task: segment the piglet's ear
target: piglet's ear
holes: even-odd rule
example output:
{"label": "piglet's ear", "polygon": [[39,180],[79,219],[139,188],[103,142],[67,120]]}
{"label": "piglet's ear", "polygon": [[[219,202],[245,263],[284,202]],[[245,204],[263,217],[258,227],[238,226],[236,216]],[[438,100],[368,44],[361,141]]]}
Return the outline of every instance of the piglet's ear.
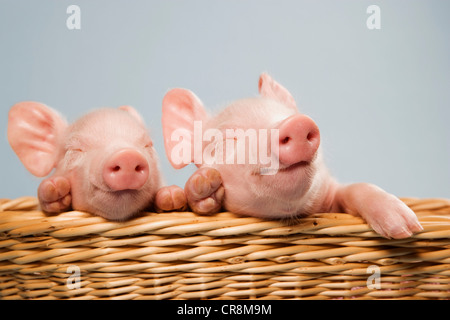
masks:
{"label": "piglet's ear", "polygon": [[66,122],[57,112],[42,104],[35,102],[22,102],[15,105],[10,109],[9,113],[7,134],[9,142],[12,148],[26,168],[34,175],[40,177],[48,175],[52,169],[56,166],[58,160],[60,149],[60,140],[67,126]]}
{"label": "piglet's ear", "polygon": [[142,117],[138,112],[138,111],[131,106],[127,105],[123,105],[125,106],[120,106],[119,109],[127,112],[137,120],[141,125],[145,126],[145,125],[144,121]]}
{"label": "piglet's ear", "polygon": [[267,73],[262,73],[259,79],[259,91],[262,97],[273,99],[278,101],[295,110],[298,110],[294,99],[287,89],[282,86],[270,77]]}
{"label": "piglet's ear", "polygon": [[167,157],[174,168],[179,169],[194,161],[194,121],[205,121],[208,117],[202,102],[194,93],[186,89],[177,88],[169,91],[164,97],[162,107],[162,124],[165,148]]}

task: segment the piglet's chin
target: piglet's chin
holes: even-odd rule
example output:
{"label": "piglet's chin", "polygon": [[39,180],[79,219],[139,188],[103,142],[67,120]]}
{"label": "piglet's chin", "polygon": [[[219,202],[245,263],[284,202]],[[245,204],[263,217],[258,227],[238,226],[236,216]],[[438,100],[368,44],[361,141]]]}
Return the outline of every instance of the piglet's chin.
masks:
{"label": "piglet's chin", "polygon": [[294,197],[298,198],[306,194],[311,185],[317,170],[315,162],[302,162],[304,161],[288,166],[280,166],[275,174],[259,175],[255,177],[257,181],[254,182],[259,185],[261,184],[265,185],[267,189],[272,189],[272,192],[280,193],[276,195],[281,199]]}
{"label": "piglet's chin", "polygon": [[281,219],[297,217],[306,215],[307,213],[301,211],[301,208],[298,208],[296,204],[288,202],[283,203],[283,205],[275,204],[273,199],[268,201],[260,201],[246,207],[233,206],[233,205],[226,206],[228,210],[241,215],[246,216],[251,216],[259,218],[268,219]]}
{"label": "piglet's chin", "polygon": [[[110,191],[104,191],[97,188],[90,195],[90,199],[86,199],[79,201],[80,204],[76,210],[83,210],[110,220],[117,221],[123,221],[131,218],[139,212],[149,207],[153,199],[150,199],[144,195],[151,194],[142,190],[125,190],[112,192]],[[74,206],[76,206],[76,199],[73,200]]]}
{"label": "piglet's chin", "polygon": [[225,194],[225,205],[226,209],[243,215],[274,219],[303,216],[311,213],[310,200],[314,195],[314,188],[319,177],[317,175],[317,167],[315,162],[307,163],[306,162],[281,168],[276,174],[270,175],[259,175],[253,174],[245,187],[239,185],[233,188],[229,188]]}

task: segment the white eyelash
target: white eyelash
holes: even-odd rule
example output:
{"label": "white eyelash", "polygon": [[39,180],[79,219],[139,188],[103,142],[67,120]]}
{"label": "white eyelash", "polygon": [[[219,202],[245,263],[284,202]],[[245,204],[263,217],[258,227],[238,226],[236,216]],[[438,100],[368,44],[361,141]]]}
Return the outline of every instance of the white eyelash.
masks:
{"label": "white eyelash", "polygon": [[71,170],[81,165],[83,161],[85,154],[81,149],[70,149],[66,151],[63,161],[63,166],[64,170]]}

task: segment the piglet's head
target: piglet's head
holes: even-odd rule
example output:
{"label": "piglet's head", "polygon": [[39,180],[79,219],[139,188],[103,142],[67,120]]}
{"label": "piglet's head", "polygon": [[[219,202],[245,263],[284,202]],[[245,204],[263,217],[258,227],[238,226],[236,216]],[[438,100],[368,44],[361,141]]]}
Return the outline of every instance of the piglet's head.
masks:
{"label": "piglet's head", "polygon": [[299,113],[294,99],[288,90],[264,73],[260,77],[258,85],[260,96],[234,101],[216,116],[209,116],[199,98],[187,89],[174,89],[168,92],[163,101],[163,131],[167,157],[175,168],[181,168],[191,161],[199,167],[207,166],[215,168],[220,172],[225,189],[225,208],[234,212],[263,217],[278,217],[295,215],[308,211],[316,188],[320,183],[322,167],[319,150],[320,138],[319,129],[313,120],[307,116]]}
{"label": "piglet's head", "polygon": [[54,171],[52,176],[62,176],[69,180],[73,209],[87,211],[112,220],[123,220],[151,205],[155,194],[161,183],[156,153],[151,139],[140,115],[131,106],[124,106],[117,109],[107,108],[96,110],[85,115],[70,125],[54,110],[38,102],[21,102],[12,107],[9,113],[8,138],[11,146],[27,169],[36,176],[43,177]]}

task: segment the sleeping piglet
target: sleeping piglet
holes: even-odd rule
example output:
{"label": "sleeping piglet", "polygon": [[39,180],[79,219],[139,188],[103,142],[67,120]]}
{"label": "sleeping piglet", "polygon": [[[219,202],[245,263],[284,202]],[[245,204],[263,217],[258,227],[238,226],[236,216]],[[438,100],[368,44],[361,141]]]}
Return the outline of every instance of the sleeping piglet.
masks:
{"label": "sleeping piglet", "polygon": [[[371,184],[361,183],[347,185],[339,184],[329,173],[323,161],[320,145],[320,132],[314,121],[298,111],[294,98],[287,90],[264,72],[259,79],[259,97],[243,99],[231,103],[221,112],[214,116],[209,116],[199,98],[189,90],[179,88],[170,90],[163,99],[163,129],[166,153],[174,168],[180,168],[193,161],[199,169],[189,178],[185,186],[187,201],[192,210],[204,214],[213,213],[224,209],[240,214],[265,218],[281,218],[298,217],[321,212],[345,212],[362,217],[378,233],[387,238],[404,238],[423,230],[414,212],[396,197]],[[255,161],[255,154],[266,157],[265,161]],[[251,147],[247,142],[252,138],[258,145]]]}
{"label": "sleeping piglet", "polygon": [[175,186],[163,187],[157,156],[151,139],[141,117],[134,108],[127,106],[94,110],[70,125],[54,110],[41,103],[33,102],[21,102],[10,108],[7,133],[10,145],[26,168],[35,176],[42,177],[49,175],[51,171],[55,169],[52,175],[41,182],[38,188],[38,198],[43,211],[55,213],[71,209],[85,211],[113,220],[125,220],[137,213],[154,205],[158,211],[181,209],[187,204],[183,189]]}

